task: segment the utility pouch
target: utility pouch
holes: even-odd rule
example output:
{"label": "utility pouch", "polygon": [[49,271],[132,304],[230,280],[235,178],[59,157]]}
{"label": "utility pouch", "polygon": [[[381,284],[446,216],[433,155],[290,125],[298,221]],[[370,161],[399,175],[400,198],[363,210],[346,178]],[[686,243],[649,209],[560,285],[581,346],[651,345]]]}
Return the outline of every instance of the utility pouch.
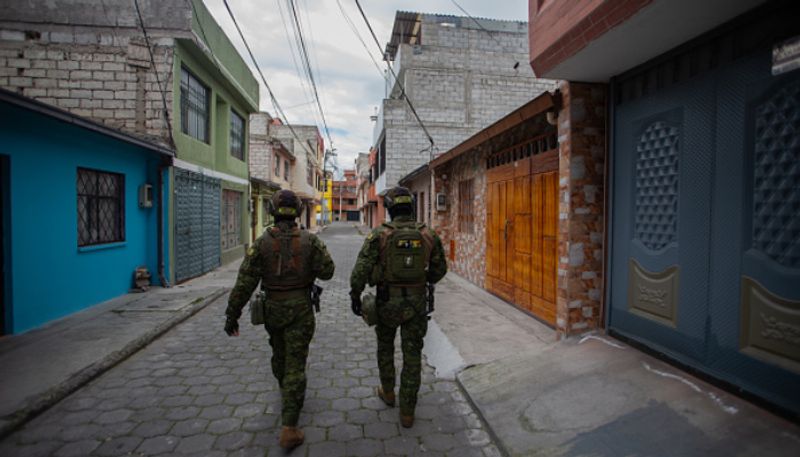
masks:
{"label": "utility pouch", "polygon": [[250,301],[249,303],[251,322],[252,325],[265,325],[265,309],[266,295],[264,291],[258,291],[255,295]]}

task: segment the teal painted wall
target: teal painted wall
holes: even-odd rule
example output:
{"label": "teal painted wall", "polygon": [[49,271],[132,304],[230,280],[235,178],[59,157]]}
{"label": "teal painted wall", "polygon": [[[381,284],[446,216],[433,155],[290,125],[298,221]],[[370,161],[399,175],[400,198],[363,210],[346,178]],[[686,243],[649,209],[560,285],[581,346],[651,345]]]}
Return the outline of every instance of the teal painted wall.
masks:
{"label": "teal painted wall", "polygon": [[[160,159],[154,153],[118,140],[8,104],[0,103],[0,154],[7,156],[9,165],[11,270],[11,294],[12,332],[19,333],[127,292],[132,285],[132,275],[136,266],[145,265],[153,275],[152,282],[157,284],[157,206],[145,210],[138,207],[138,186],[145,183],[157,185]],[[125,242],[87,249],[78,247],[76,182],[78,166],[123,174],[125,178]]]}

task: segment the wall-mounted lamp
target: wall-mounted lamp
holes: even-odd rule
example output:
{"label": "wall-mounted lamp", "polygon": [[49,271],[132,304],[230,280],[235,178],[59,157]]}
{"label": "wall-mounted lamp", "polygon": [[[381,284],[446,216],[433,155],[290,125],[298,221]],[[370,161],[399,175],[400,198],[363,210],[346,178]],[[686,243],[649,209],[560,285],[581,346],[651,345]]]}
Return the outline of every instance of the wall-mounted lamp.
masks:
{"label": "wall-mounted lamp", "polygon": [[558,122],[558,114],[555,110],[551,110],[546,112],[546,119],[547,123],[551,125],[556,126]]}

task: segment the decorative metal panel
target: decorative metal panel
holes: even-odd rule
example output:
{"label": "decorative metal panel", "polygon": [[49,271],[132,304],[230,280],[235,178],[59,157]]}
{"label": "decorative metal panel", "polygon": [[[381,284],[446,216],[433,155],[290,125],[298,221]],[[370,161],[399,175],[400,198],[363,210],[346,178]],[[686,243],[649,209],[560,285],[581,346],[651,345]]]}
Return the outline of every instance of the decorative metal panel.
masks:
{"label": "decorative metal panel", "polygon": [[788,300],[773,294],[754,280],[748,277],[742,277],[742,293],[741,344],[742,352],[800,373],[800,301]]}
{"label": "decorative metal panel", "polygon": [[220,265],[219,231],[220,209],[220,181],[191,171],[175,169],[175,275],[178,282],[197,276],[212,270]]}
{"label": "decorative metal panel", "polygon": [[672,326],[677,326],[678,288],[679,271],[676,265],[658,273],[650,272],[642,268],[632,257],[629,261],[628,304],[631,311],[641,315]]}
{"label": "decorative metal panel", "polygon": [[794,268],[800,267],[800,81],[782,87],[755,109],[755,147],[753,197],[753,247],[761,251],[779,264]]}
{"label": "decorative metal panel", "polygon": [[658,121],[649,125],[639,139],[636,149],[636,164],[635,237],[641,241],[643,245],[652,250],[660,250],[677,239],[678,199],[679,131],[677,127],[662,121]]}

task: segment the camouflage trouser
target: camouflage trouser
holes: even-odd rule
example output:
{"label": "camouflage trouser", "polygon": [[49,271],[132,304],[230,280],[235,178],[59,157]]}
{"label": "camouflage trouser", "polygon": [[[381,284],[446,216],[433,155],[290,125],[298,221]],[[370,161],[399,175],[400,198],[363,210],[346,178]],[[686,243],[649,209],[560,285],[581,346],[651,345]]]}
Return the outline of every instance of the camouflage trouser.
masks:
{"label": "camouflage trouser", "polygon": [[312,311],[301,303],[298,309],[296,303],[285,302],[268,302],[265,326],[269,334],[269,341],[273,352],[271,360],[272,371],[278,382],[281,389],[282,401],[282,426],[296,426],[304,401],[306,386],[306,362],[309,350],[309,345],[315,330],[315,317]]}
{"label": "camouflage trouser", "polygon": [[[399,396],[400,410],[402,415],[413,415],[421,382],[421,364],[423,340],[427,330],[428,321],[427,316],[424,312],[424,301],[415,300],[416,303],[406,303],[401,306],[396,303],[388,303],[389,306],[401,311],[393,316],[389,313],[383,312],[386,306],[379,304],[379,317],[376,325],[377,345],[377,357],[381,383],[384,391],[393,391],[395,386],[394,343],[397,327],[401,328],[401,345],[403,356],[403,363],[400,382]],[[399,316],[405,314],[405,318]]]}

